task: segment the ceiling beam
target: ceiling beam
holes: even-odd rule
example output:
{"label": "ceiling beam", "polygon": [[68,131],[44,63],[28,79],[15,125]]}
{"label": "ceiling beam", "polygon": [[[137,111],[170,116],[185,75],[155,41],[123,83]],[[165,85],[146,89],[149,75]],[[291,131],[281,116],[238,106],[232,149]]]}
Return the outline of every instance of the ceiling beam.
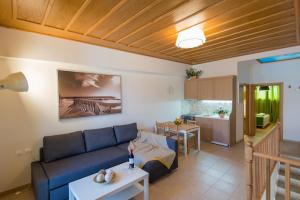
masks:
{"label": "ceiling beam", "polygon": [[124,26],[133,20],[140,16],[145,12],[152,8],[162,1],[163,0],[155,0],[144,8],[142,9],[134,15],[129,18],[125,21],[114,28],[108,32],[102,37],[101,38],[101,39],[105,39],[110,36],[110,35]]}
{"label": "ceiling beam", "polygon": [[64,30],[68,30],[79,16],[80,16],[89,4],[90,4],[91,0],[85,0],[83,4],[81,6],[77,11],[70,21],[67,25]]}
{"label": "ceiling beam", "polygon": [[295,10],[296,26],[296,28],[297,40],[300,45],[300,0],[294,0]]}
{"label": "ceiling beam", "polygon": [[50,12],[54,4],[54,0],[49,0],[46,11],[43,18],[41,25],[43,25],[44,26],[46,22]]}
{"label": "ceiling beam", "polygon": [[184,1],[180,3],[173,8],[172,8],[168,11],[154,20],[149,22],[138,28],[126,35],[127,36],[122,37],[115,42],[119,43],[123,40],[124,40],[138,32],[143,29],[151,25],[152,24],[157,23],[155,22],[159,21],[165,17],[174,13],[176,9],[177,8],[181,6],[188,1],[186,0],[184,0]]}
{"label": "ceiling beam", "polygon": [[91,27],[82,35],[86,35],[84,36],[88,35],[91,32],[101,23],[116,11],[128,1],[126,0],[121,0],[118,4],[113,7],[107,14],[100,19]]}

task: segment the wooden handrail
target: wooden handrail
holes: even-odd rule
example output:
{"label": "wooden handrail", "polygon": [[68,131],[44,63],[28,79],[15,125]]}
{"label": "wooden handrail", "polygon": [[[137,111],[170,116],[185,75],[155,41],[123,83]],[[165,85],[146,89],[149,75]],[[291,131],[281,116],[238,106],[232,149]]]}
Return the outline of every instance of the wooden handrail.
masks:
{"label": "wooden handrail", "polygon": [[245,157],[247,169],[247,199],[250,200],[257,199],[261,199],[262,195],[266,190],[266,199],[270,200],[270,178],[273,171],[278,161],[275,159],[271,159],[265,156],[271,156],[276,158],[279,156],[280,150],[281,133],[280,132],[280,123],[276,123],[268,132],[261,134],[257,134],[256,136],[250,137],[245,136]]}
{"label": "wooden handrail", "polygon": [[264,158],[266,159],[275,161],[280,162],[294,166],[299,167],[300,167],[300,161],[292,159],[285,158],[283,157],[271,156],[266,154],[254,152],[253,155],[259,157]]}

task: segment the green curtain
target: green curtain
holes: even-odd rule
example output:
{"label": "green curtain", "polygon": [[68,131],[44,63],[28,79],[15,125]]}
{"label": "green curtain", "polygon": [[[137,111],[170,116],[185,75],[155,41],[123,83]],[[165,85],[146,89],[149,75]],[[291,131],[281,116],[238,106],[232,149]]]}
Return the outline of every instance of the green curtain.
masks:
{"label": "green curtain", "polygon": [[257,87],[256,88],[255,94],[256,102],[256,112],[259,113],[263,113],[270,114],[270,121],[275,123],[279,119],[280,103],[280,87],[278,86],[269,86],[270,89],[266,91],[263,91],[259,90],[259,86]]}

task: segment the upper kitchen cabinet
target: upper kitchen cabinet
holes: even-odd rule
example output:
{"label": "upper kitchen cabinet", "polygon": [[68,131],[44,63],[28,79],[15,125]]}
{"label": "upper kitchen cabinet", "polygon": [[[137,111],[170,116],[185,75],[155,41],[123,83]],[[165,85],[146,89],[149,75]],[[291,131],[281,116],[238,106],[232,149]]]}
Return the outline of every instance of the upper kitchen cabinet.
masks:
{"label": "upper kitchen cabinet", "polygon": [[214,99],[214,80],[210,78],[205,78],[203,79],[198,79],[198,92],[197,99],[204,100],[210,100]]}
{"label": "upper kitchen cabinet", "polygon": [[186,80],[185,83],[185,99],[189,99],[210,100],[232,100],[234,95],[235,81],[235,76],[223,76],[225,77],[205,78]]}
{"label": "upper kitchen cabinet", "polygon": [[197,83],[198,79],[193,79],[189,80],[185,80],[184,93],[184,98],[187,99],[197,99],[198,97],[198,85]]}
{"label": "upper kitchen cabinet", "polygon": [[224,77],[220,77],[216,78],[213,79],[214,85],[214,99],[217,100],[232,100],[233,96],[233,91],[234,83],[233,76],[228,76]]}

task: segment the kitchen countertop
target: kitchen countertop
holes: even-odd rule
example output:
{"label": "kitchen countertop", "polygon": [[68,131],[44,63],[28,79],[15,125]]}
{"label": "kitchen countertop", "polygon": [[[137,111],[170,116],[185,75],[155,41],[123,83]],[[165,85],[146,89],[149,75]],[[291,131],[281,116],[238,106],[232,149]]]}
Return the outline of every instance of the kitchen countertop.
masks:
{"label": "kitchen countertop", "polygon": [[207,118],[214,119],[225,120],[229,120],[229,116],[227,115],[224,116],[224,118],[220,118],[220,116],[216,114],[214,115],[200,114],[189,114],[187,115],[194,116],[196,118]]}

